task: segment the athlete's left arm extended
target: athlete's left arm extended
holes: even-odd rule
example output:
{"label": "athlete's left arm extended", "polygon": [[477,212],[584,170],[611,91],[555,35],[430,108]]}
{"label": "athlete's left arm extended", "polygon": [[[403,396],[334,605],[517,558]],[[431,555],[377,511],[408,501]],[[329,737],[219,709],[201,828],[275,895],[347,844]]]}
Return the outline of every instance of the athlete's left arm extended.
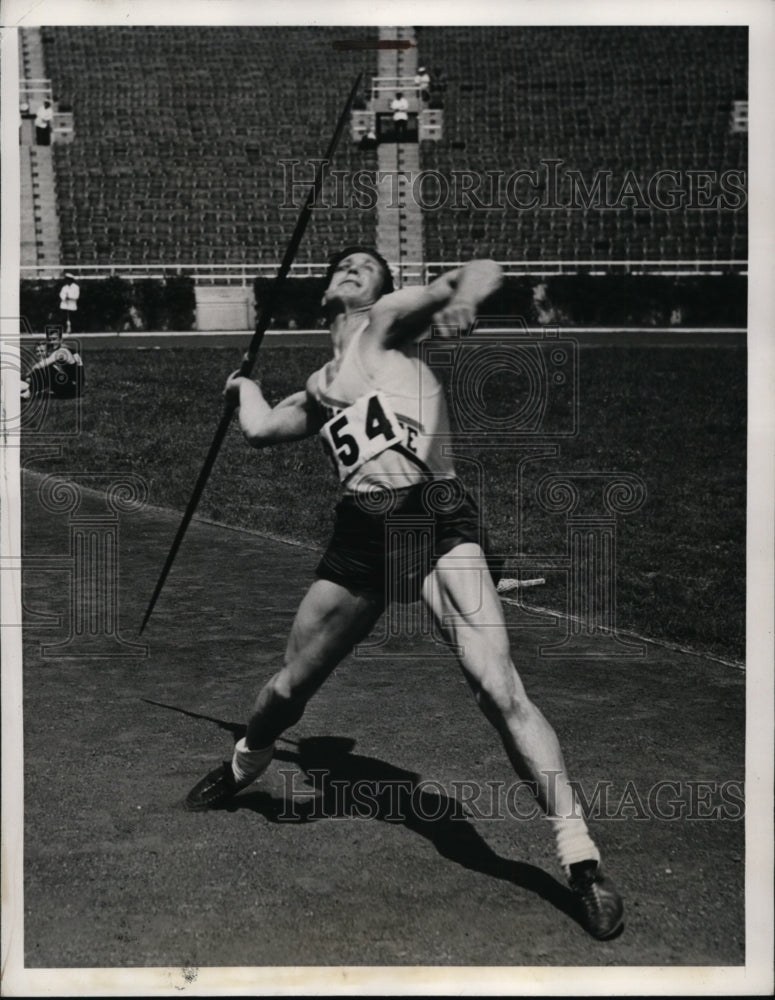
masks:
{"label": "athlete's left arm extended", "polygon": [[440,277],[427,286],[411,286],[386,296],[378,301],[372,309],[372,328],[386,348],[397,347],[401,342],[418,337],[432,324],[437,327],[441,336],[456,336],[460,330],[467,331],[476,317],[478,305],[501,286],[502,275],[500,266],[493,261],[481,259],[472,261]]}
{"label": "athlete's left arm extended", "polygon": [[266,401],[258,383],[235,372],[228,377],[224,393],[227,403],[233,404],[238,409],[240,428],[251,447],[261,448],[302,439],[316,433],[320,425],[314,406],[314,402],[305,389],[291,395],[273,407]]}

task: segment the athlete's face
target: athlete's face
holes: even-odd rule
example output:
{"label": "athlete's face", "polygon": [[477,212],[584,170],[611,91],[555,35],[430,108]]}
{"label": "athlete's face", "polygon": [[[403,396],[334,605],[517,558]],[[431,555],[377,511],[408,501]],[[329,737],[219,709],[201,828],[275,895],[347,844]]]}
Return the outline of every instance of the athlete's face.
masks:
{"label": "athlete's face", "polygon": [[381,265],[368,253],[356,252],[342,259],[335,269],[324,297],[324,304],[337,300],[348,306],[357,307],[373,304],[379,298],[384,281],[384,277]]}

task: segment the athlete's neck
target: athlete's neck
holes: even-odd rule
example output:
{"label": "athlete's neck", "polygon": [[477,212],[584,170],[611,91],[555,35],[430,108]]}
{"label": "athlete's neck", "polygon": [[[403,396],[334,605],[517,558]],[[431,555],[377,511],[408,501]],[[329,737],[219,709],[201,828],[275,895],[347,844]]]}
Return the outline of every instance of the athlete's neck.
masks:
{"label": "athlete's neck", "polygon": [[333,348],[335,356],[346,350],[352,338],[364,325],[367,320],[372,304],[365,306],[339,312],[333,320],[330,327]]}

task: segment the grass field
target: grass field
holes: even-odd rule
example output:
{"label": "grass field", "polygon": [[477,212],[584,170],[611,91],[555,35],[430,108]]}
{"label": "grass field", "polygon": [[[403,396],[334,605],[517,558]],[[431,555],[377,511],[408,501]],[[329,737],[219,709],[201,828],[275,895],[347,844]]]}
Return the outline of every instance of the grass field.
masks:
{"label": "grass field", "polygon": [[[516,494],[517,461],[525,452],[491,434],[485,444],[462,444],[458,450],[460,474],[470,482],[479,474],[488,527],[498,550],[536,557],[536,573],[546,577],[546,585],[530,592],[530,601],[561,611],[565,610],[565,573],[541,569],[539,555],[563,555],[566,544],[565,519],[540,511],[535,501],[535,483],[547,472],[616,472],[637,474],[646,485],[646,504],[617,521],[617,626],[741,662],[745,644],[746,354],[742,347],[662,348],[626,346],[582,348],[579,357],[579,433],[561,443],[557,454],[526,464],[520,498]],[[86,473],[99,488],[106,474],[130,470],[148,480],[152,504],[181,509],[187,503],[220,415],[220,393],[226,375],[240,364],[238,350],[200,347],[189,349],[88,350],[86,395],[78,402],[54,401],[26,443],[24,458],[30,468],[63,474]],[[328,535],[337,487],[319,442],[315,439],[259,453],[245,446],[235,424],[227,439],[199,508],[199,515],[320,546]],[[262,379],[267,397],[273,402],[303,386],[308,374],[328,359],[325,347],[277,347],[262,354]],[[506,373],[487,382],[487,413],[511,413],[519,386]],[[73,408],[81,407],[81,429],[53,454],[47,435],[72,417]],[[159,568],[167,553],[158,552]]]}

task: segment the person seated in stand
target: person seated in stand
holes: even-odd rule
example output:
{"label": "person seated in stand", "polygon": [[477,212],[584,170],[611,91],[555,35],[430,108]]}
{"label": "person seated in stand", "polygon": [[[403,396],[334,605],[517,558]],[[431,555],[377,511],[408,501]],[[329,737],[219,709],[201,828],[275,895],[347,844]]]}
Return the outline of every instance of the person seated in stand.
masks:
{"label": "person seated in stand", "polygon": [[36,345],[36,355],[38,359],[25,375],[21,383],[22,399],[28,399],[35,395],[42,393],[50,394],[58,398],[75,398],[82,394],[84,382],[84,368],[82,359],[79,353],[63,343],[61,327],[47,328],[45,344]]}

